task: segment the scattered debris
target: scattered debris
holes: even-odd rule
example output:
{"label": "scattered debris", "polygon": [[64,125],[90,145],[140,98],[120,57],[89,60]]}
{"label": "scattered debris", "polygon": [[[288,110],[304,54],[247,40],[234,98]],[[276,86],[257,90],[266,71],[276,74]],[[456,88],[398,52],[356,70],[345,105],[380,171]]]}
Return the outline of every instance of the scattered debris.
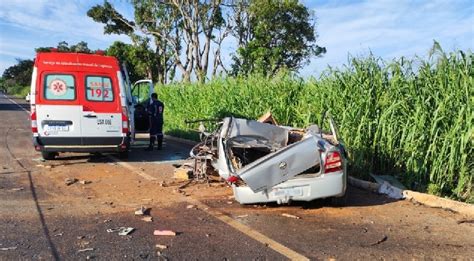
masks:
{"label": "scattered debris", "polygon": [[377,241],[373,243],[369,244],[369,246],[374,246],[384,242],[388,239],[388,236],[387,235],[383,235],[383,237]]}
{"label": "scattered debris", "polygon": [[233,204],[233,202],[231,201],[227,201],[228,206],[229,205]]}
{"label": "scattered debris", "polygon": [[259,118],[258,119],[257,121],[264,123],[268,123],[274,125],[278,125],[277,121],[274,118],[271,112],[269,111],[268,111]]}
{"label": "scattered debris", "polygon": [[56,237],[58,237],[63,235],[63,233],[59,233],[54,235]]}
{"label": "scattered debris", "polygon": [[301,219],[301,217],[285,213],[284,213],[280,215],[282,215],[282,216],[295,219]]}
{"label": "scattered debris", "polygon": [[25,189],[22,187],[18,187],[20,188],[13,188],[9,190],[11,191],[21,191]]}
{"label": "scattered debris", "polygon": [[196,208],[196,206],[191,204],[192,205],[187,205],[186,209],[187,208],[188,209],[192,209]]}
{"label": "scattered debris", "polygon": [[1,251],[15,250],[18,248],[15,246],[13,247],[4,247],[0,248]]}
{"label": "scattered debris", "polygon": [[174,176],[173,174],[174,179],[187,180],[188,180],[191,178],[193,171],[193,170],[185,165],[175,169],[174,172]]}
{"label": "scattered debris", "polygon": [[79,180],[75,178],[67,178],[65,179],[65,183],[68,187],[69,186],[77,182]]}
{"label": "scattered debris", "polygon": [[77,240],[78,238],[79,240],[85,238],[84,236],[77,236]]}
{"label": "scattered debris", "polygon": [[148,214],[148,213],[150,209],[143,206],[142,205],[139,209],[135,210],[134,214],[138,216],[142,216]]}
{"label": "scattered debris", "polygon": [[86,180],[81,180],[80,183],[84,185],[92,183],[92,181]]}
{"label": "scattered debris", "polygon": [[382,185],[379,187],[378,192],[382,194],[384,194],[391,198],[396,199],[404,199],[403,190],[401,189],[391,185],[389,182],[385,181],[384,181]]}
{"label": "scattered debris", "polygon": [[243,218],[248,217],[248,214],[244,214],[246,215],[238,215],[237,218]]}
{"label": "scattered debris", "polygon": [[110,233],[118,232],[118,235],[124,236],[129,234],[135,230],[134,228],[130,227],[116,227],[118,228],[107,229],[107,232]]}
{"label": "scattered debris", "polygon": [[141,219],[142,220],[146,222],[152,222],[153,221],[153,217],[149,216],[146,216]]}
{"label": "scattered debris", "polygon": [[154,230],[154,233],[152,233],[156,236],[176,236],[177,234],[176,232],[169,230]]}
{"label": "scattered debris", "polygon": [[156,248],[162,249],[166,249],[169,248],[165,245],[160,244],[156,244]]}
{"label": "scattered debris", "polygon": [[212,235],[210,234],[205,234],[206,237],[210,237]]}
{"label": "scattered debris", "polygon": [[122,229],[118,234],[118,235],[123,236],[127,235],[134,231],[135,229],[131,227],[129,227]]}
{"label": "scattered debris", "polygon": [[103,221],[103,223],[107,223],[113,221],[111,219],[107,219]]}
{"label": "scattered debris", "polygon": [[467,223],[474,224],[474,219],[469,220],[467,219],[461,219],[463,220],[459,220],[458,219],[457,224]]}
{"label": "scattered debris", "polygon": [[84,248],[86,249],[81,249],[77,251],[78,253],[81,252],[94,251],[94,248]]}

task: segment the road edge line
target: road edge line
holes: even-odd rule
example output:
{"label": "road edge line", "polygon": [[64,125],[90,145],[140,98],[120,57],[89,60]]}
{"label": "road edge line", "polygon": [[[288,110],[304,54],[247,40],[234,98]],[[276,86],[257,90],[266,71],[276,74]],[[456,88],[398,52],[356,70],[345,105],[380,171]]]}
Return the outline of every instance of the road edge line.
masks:
{"label": "road edge line", "polygon": [[20,108],[26,113],[29,115],[30,113],[29,111],[25,109],[16,102],[10,98],[5,94],[3,94],[5,98],[6,98],[11,102],[15,104]]}

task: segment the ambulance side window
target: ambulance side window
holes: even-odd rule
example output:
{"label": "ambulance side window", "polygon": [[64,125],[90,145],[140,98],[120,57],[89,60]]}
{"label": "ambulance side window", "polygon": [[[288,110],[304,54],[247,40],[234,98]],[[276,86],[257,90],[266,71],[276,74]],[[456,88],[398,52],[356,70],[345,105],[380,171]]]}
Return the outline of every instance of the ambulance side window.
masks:
{"label": "ambulance side window", "polygon": [[75,89],[75,81],[73,75],[57,74],[49,74],[45,76],[44,83],[44,97],[49,100],[76,100]]}
{"label": "ambulance side window", "polygon": [[114,100],[114,96],[111,79],[109,77],[99,76],[86,76],[86,94],[87,100],[94,101],[104,101],[109,102]]}

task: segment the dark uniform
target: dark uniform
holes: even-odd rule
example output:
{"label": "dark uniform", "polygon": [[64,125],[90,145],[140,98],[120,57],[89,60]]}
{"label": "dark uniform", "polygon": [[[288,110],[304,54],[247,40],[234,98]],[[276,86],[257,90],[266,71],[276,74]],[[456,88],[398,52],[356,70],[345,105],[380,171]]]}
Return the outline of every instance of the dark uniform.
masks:
{"label": "dark uniform", "polygon": [[158,142],[158,149],[162,149],[163,135],[163,131],[162,131],[164,120],[163,121],[164,104],[160,101],[156,99],[152,99],[152,101],[148,107],[147,111],[148,111],[150,122],[150,131],[149,129],[150,137],[150,142],[149,149],[151,150],[153,149],[155,138]]}

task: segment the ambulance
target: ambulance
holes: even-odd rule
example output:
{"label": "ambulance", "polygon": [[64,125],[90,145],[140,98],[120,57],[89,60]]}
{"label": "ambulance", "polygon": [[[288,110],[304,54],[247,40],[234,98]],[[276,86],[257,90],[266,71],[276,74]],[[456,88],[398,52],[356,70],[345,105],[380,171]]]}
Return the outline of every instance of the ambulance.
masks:
{"label": "ambulance", "polygon": [[[37,53],[33,70],[30,95],[31,115],[31,127],[33,134],[33,141],[35,149],[41,152],[44,159],[53,159],[61,152],[118,152],[122,158],[127,156],[135,134],[135,107],[141,108],[137,97],[132,96],[133,89],[129,83],[126,69],[120,66],[118,60],[114,57],[104,55],[100,52],[93,54],[53,52],[43,52]],[[139,84],[147,83],[147,93],[153,93],[153,83],[149,80],[143,80]]]}

